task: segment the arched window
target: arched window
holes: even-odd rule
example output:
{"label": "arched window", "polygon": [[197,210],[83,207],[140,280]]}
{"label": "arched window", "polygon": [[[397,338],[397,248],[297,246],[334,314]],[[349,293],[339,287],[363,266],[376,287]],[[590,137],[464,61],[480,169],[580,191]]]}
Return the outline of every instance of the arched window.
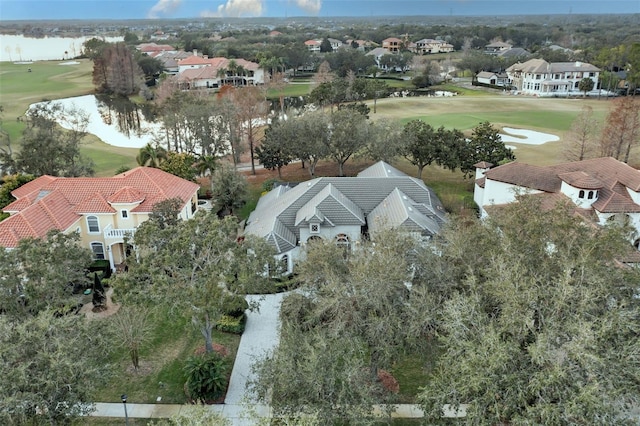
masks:
{"label": "arched window", "polygon": [[280,266],[282,270],[283,273],[288,272],[289,268],[289,258],[287,254],[284,254],[280,259]]}
{"label": "arched window", "polygon": [[594,195],[594,191],[589,191],[588,194],[587,198],[590,200],[593,199]]}
{"label": "arched window", "polygon": [[105,258],[104,245],[100,242],[92,242],[91,244],[91,248],[93,253],[94,259],[99,260],[104,260]]}
{"label": "arched window", "polygon": [[316,235],[312,235],[307,239],[307,243],[313,242],[317,242],[322,240],[322,238],[320,236]]}
{"label": "arched window", "polygon": [[340,247],[342,247],[346,249],[350,248],[350,242],[349,237],[345,234],[341,233],[336,236],[336,245]]}
{"label": "arched window", "polygon": [[578,198],[583,199],[585,196],[585,192],[584,190],[580,190],[579,193]]}
{"label": "arched window", "polygon": [[95,216],[87,216],[86,221],[87,219],[87,225],[89,233],[99,233],[100,231],[99,222],[97,217]]}

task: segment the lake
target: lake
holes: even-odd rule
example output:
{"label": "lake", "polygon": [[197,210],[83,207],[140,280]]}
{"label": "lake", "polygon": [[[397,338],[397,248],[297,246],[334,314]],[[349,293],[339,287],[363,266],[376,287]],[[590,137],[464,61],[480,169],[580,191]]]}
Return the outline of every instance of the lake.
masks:
{"label": "lake", "polygon": [[[27,61],[52,60],[66,60],[80,55],[82,51],[82,46],[85,41],[95,36],[74,37],[57,37],[31,38],[20,35],[8,35],[0,34],[0,61],[22,62]],[[123,37],[99,37],[105,41],[112,42],[123,41]]]}

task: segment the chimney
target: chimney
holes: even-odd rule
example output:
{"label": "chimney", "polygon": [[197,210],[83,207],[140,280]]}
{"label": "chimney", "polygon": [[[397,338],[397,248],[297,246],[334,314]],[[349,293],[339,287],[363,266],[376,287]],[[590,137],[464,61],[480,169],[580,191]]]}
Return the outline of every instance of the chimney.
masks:
{"label": "chimney", "polygon": [[208,55],[203,55],[203,59],[206,59],[204,60],[208,59]]}
{"label": "chimney", "polygon": [[193,49],[193,54],[194,56],[198,56],[198,52],[197,49]]}
{"label": "chimney", "polygon": [[576,67],[581,67],[582,63],[583,62],[576,61],[575,64]]}

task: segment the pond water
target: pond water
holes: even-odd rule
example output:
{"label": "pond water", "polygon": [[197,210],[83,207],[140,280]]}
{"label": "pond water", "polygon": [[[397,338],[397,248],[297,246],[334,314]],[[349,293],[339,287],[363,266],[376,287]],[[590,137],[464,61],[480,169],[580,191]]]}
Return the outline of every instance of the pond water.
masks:
{"label": "pond water", "polygon": [[[56,37],[34,38],[26,37],[22,35],[8,35],[0,34],[0,61],[22,62],[26,62],[42,60],[66,60],[78,56],[82,53],[82,46],[85,41],[95,36],[73,37]],[[112,42],[123,41],[123,37],[99,37],[105,41]]]}
{"label": "pond water", "polygon": [[[141,148],[152,141],[156,132],[160,130],[160,125],[153,122],[153,117],[150,110],[142,108],[125,98],[115,98],[104,96],[85,95],[83,96],[60,99],[53,102],[62,106],[64,110],[79,109],[88,115],[89,121],[87,132],[93,134],[109,145],[130,148]],[[67,127],[65,120],[61,118],[58,122],[62,127]]]}

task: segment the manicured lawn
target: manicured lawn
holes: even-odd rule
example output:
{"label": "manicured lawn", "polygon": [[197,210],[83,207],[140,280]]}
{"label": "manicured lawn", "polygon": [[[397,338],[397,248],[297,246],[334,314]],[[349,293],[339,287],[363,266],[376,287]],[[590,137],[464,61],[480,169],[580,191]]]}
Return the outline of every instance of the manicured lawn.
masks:
{"label": "manicured lawn", "polygon": [[92,71],[92,63],[88,60],[78,60],[79,64],[71,65],[62,65],[57,61],[40,61],[29,64],[16,64],[9,62],[0,62],[0,104],[4,109],[5,128],[9,133],[13,141],[17,140],[25,125],[16,121],[16,117],[23,116],[29,105],[36,102],[86,94],[94,92],[91,75]]}
{"label": "manicured lawn", "polygon": [[[140,368],[137,372],[132,370],[130,357],[127,350],[119,349],[113,354],[112,361],[116,366],[116,374],[104,388],[96,389],[94,398],[96,402],[121,402],[120,396],[124,393],[128,394],[130,403],[155,403],[158,397],[162,397],[161,402],[166,403],[182,404],[186,402],[183,386],[185,382],[183,367],[187,358],[192,355],[197,348],[204,346],[204,340],[200,334],[185,318],[176,316],[168,311],[164,311],[155,316],[153,336],[149,344],[145,346],[140,355]],[[215,331],[213,341],[226,347],[229,351],[230,364],[228,372],[230,376],[232,364],[240,341],[240,336]]]}
{"label": "manicured lawn", "polygon": [[267,97],[271,99],[277,99],[281,96],[288,97],[293,97],[304,96],[310,93],[313,87],[311,82],[297,82],[287,84],[282,90],[270,89],[267,92]]}

